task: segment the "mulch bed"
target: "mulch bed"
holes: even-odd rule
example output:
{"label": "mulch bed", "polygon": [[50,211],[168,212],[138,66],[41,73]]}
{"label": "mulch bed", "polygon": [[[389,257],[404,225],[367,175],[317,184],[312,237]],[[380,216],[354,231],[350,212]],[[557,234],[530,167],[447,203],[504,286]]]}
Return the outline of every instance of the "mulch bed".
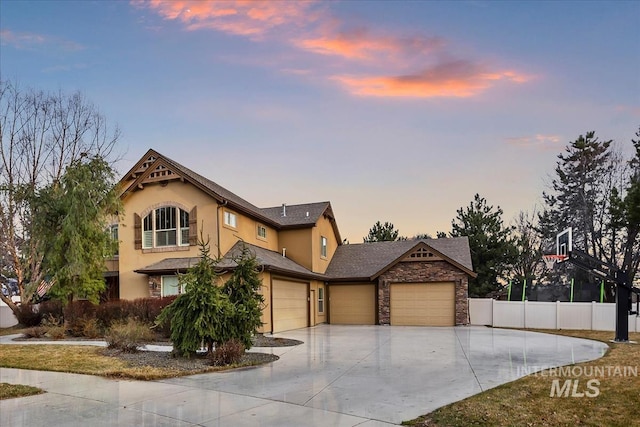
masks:
{"label": "mulch bed", "polygon": [[[101,353],[106,356],[115,357],[132,365],[141,367],[150,366],[177,370],[185,373],[194,372],[199,372],[207,368],[211,367],[211,360],[207,358],[204,354],[198,354],[191,358],[175,357],[170,352],[150,351],[140,351],[133,353],[126,353],[116,349],[104,348]],[[254,347],[285,347],[299,345],[303,342],[301,341],[290,339],[274,337],[270,337],[259,334],[254,339]],[[241,366],[246,366],[259,365],[272,362],[280,359],[277,355],[265,353],[253,352],[246,352],[238,364]],[[51,341],[51,338],[23,338],[13,339],[19,341]],[[155,345],[170,345],[170,341],[161,341],[153,343]],[[62,340],[82,340],[86,341],[88,339],[78,338],[66,337]]]}
{"label": "mulch bed", "polygon": [[[115,357],[128,363],[133,366],[146,367],[150,366],[162,368],[173,369],[187,373],[190,372],[199,372],[212,366],[211,360],[207,358],[204,354],[198,354],[189,358],[175,357],[169,352],[145,351],[140,351],[133,353],[126,353],[116,349],[106,349],[102,350],[102,354],[106,356]],[[264,353],[245,352],[238,365],[244,366],[259,365],[272,362],[280,358],[276,355]]]}

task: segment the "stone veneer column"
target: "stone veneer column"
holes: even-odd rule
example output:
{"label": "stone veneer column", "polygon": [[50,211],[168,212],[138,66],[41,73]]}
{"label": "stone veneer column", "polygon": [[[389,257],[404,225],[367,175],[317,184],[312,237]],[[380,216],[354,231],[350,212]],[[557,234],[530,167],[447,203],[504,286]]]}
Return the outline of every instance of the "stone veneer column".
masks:
{"label": "stone veneer column", "polygon": [[160,298],[161,296],[161,276],[149,276],[149,289],[150,297],[155,298]]}
{"label": "stone veneer column", "polygon": [[469,278],[465,277],[460,280],[456,281],[455,289],[456,299],[456,325],[464,325],[469,324],[468,299],[468,279]]}
{"label": "stone veneer column", "polygon": [[390,325],[390,282],[381,278],[380,277],[378,285],[378,325]]}

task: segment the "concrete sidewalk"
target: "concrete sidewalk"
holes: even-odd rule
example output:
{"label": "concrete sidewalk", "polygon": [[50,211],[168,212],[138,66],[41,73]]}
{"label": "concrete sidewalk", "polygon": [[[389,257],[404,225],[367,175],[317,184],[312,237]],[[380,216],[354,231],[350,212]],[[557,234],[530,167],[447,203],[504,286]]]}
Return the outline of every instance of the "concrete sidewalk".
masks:
{"label": "concrete sidewalk", "polygon": [[48,391],[43,395],[0,401],[0,425],[23,426],[128,425],[217,426],[381,426],[399,423],[530,373],[534,370],[592,360],[603,356],[608,347],[603,343],[582,339],[530,332],[473,327],[430,328],[424,327],[353,326],[322,325],[317,327],[292,331],[275,335],[300,340],[305,344],[293,347],[255,349],[280,355],[280,360],[260,367],[149,382],[114,380],[90,376],[0,368],[0,381],[38,386]]}

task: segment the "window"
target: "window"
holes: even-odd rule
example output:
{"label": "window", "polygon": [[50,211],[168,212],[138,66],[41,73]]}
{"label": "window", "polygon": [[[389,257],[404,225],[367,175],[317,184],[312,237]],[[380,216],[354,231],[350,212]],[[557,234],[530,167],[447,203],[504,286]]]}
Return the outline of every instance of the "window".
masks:
{"label": "window", "polygon": [[179,283],[178,276],[173,275],[171,276],[161,276],[161,283],[162,289],[161,295],[162,297],[181,294],[183,290]]}
{"label": "window", "polygon": [[321,257],[326,258],[327,256],[327,238],[323,236],[321,236],[321,252],[320,250]]}
{"label": "window", "polygon": [[108,231],[114,245],[114,256],[117,256],[119,253],[119,245],[118,228],[118,224],[114,224],[110,226]]}
{"label": "window", "polygon": [[267,235],[267,231],[266,227],[262,225],[258,225],[257,228],[257,233],[258,237],[265,239],[266,239]]}
{"label": "window", "polygon": [[179,208],[167,206],[156,209],[148,214],[144,219],[143,224],[143,238],[142,247],[145,249],[156,247],[180,246],[189,245],[189,213]]}
{"label": "window", "polygon": [[319,287],[318,290],[318,313],[324,313],[324,289],[323,287]]}
{"label": "window", "polygon": [[155,211],[156,243],[155,241],[157,247],[168,246],[175,246],[177,241],[176,212],[176,207],[163,207],[165,208],[160,208]]}
{"label": "window", "polygon": [[228,211],[224,211],[224,224],[231,227],[236,228],[237,226],[237,216],[233,213]]}

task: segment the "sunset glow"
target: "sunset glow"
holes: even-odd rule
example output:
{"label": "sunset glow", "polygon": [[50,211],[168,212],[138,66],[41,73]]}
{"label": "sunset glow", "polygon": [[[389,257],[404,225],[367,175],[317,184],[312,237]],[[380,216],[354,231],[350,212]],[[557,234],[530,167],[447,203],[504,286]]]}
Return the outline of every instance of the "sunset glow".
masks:
{"label": "sunset glow", "polygon": [[638,1],[470,1],[132,0],[124,1],[0,0],[0,78],[40,91],[80,92],[123,132],[117,150],[122,160],[114,166],[123,173],[151,147],[261,207],[330,200],[343,237],[358,244],[376,221],[391,221],[403,236],[451,230],[451,219],[478,193],[503,211],[506,225],[521,211],[538,207],[548,178],[565,146],[589,130],[629,154],[640,120],[640,34]]}

